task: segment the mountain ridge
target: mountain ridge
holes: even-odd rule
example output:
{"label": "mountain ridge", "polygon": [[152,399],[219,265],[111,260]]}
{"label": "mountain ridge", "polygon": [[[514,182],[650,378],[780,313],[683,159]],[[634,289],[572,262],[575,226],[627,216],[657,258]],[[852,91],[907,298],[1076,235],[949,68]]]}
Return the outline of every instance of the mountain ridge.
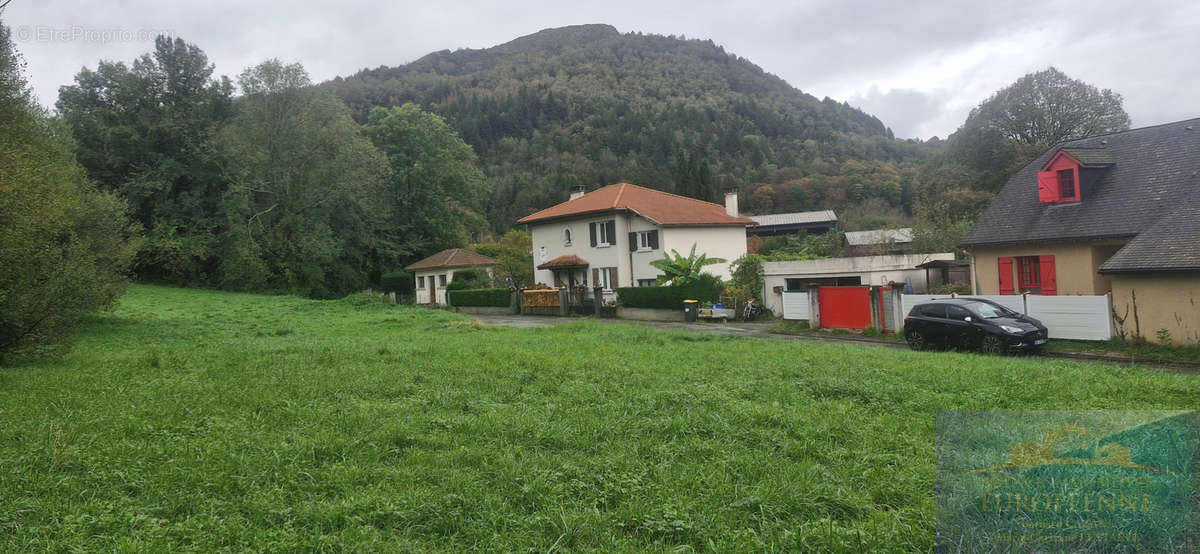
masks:
{"label": "mountain ridge", "polygon": [[720,188],[737,187],[748,193],[758,184],[779,180],[779,169],[791,170],[784,178],[808,176],[815,161],[837,164],[850,160],[896,164],[922,156],[913,144],[895,140],[881,120],[845,103],[813,97],[709,40],[624,32],[604,23],[544,29],[489,48],[435,51],[403,66],[368,68],[322,84],[343,99],[361,122],[371,108],[413,102],[445,118],[479,154],[482,168],[497,187],[487,213],[494,229],[503,230],[520,216],[564,199],[571,186],[598,187],[622,180],[700,198],[715,199]]}

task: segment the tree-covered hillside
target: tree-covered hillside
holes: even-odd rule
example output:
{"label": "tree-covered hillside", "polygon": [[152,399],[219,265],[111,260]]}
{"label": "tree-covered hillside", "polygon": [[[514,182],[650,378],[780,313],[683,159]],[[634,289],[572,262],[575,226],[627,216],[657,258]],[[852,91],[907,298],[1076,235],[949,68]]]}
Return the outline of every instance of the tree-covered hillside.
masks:
{"label": "tree-covered hillside", "polygon": [[444,117],[477,152],[485,173],[496,186],[486,214],[494,229],[505,229],[521,216],[566,198],[571,186],[595,187],[622,180],[702,198],[715,199],[722,187],[740,187],[746,198],[759,194],[749,207],[758,211],[839,208],[877,196],[895,208],[911,211],[912,173],[904,168],[924,155],[922,146],[892,139],[891,132],[877,118],[832,99],[818,100],[709,41],[619,32],[609,25],[585,25],[545,30],[489,49],[435,52],[407,65],[366,70],[324,84],[350,106],[356,118],[363,122],[371,108],[413,102]]}

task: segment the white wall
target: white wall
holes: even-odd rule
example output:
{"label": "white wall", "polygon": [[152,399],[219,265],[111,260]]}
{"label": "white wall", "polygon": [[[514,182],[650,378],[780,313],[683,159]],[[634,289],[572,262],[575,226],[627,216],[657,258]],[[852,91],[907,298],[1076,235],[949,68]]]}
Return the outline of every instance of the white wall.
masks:
{"label": "white wall", "polygon": [[764,304],[766,308],[777,314],[783,313],[782,296],[774,291],[776,286],[786,290],[786,279],[798,278],[859,277],[862,285],[886,285],[890,280],[900,284],[910,282],[917,293],[927,290],[925,269],[915,269],[918,264],[933,260],[954,260],[954,253],[866,256],[774,262],[763,263],[765,279]]}
{"label": "white wall", "polygon": [[[587,261],[589,265],[586,277],[589,287],[593,285],[591,268],[618,267],[619,285],[626,286],[629,278],[627,233],[625,216],[617,214],[608,214],[603,216],[584,218],[531,225],[530,230],[532,236],[534,276],[536,282],[554,286],[553,272],[549,270],[538,270],[537,266],[560,256],[575,255]],[[616,234],[612,245],[592,247],[590,243],[589,224],[593,222],[600,223],[616,219]],[[563,230],[569,228],[572,233],[572,240],[569,245],[563,241]]]}
{"label": "white wall", "polygon": [[[708,227],[668,227],[664,229],[662,245],[666,253],[673,249],[681,254],[686,257],[695,244],[697,257],[702,253],[710,257],[723,258],[727,262],[704,267],[703,271],[720,277],[725,280],[730,279],[730,264],[746,254],[746,229],[741,226],[712,226]],[[663,257],[661,251],[657,257]]]}

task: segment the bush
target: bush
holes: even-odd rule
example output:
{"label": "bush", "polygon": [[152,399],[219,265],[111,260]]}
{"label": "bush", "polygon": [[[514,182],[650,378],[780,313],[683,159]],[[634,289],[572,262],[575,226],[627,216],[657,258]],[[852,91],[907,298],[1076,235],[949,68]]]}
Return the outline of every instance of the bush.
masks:
{"label": "bush", "polygon": [[464,289],[456,289],[454,290],[477,289],[488,287],[490,283],[490,278],[486,270],[478,268],[470,268],[466,269],[456,270],[453,275],[452,282],[463,283],[467,285]]}
{"label": "bush", "polygon": [[127,271],[140,244],[137,227],[128,222],[126,204],[114,195],[98,191],[86,180],[83,169],[76,163],[68,133],[31,104],[20,72],[21,62],[12,45],[8,29],[0,24],[0,253],[0,359],[11,353],[36,348],[65,339],[78,323],[93,312],[112,307],[127,285]]}
{"label": "bush", "polygon": [[682,302],[686,299],[711,302],[719,301],[720,295],[723,289],[723,284],[719,278],[710,274],[702,274],[696,282],[681,286],[627,287],[617,288],[618,304],[626,307],[637,308],[666,309],[682,309]]}
{"label": "bush", "polygon": [[387,293],[395,292],[399,294],[412,294],[415,289],[415,284],[413,276],[410,272],[404,271],[393,271],[382,275],[380,281],[381,291]]}
{"label": "bush", "polygon": [[445,289],[448,291],[454,291],[469,290],[473,288],[471,284],[462,281],[454,280],[446,285]]}
{"label": "bush", "polygon": [[449,305],[459,307],[467,306],[478,307],[509,307],[511,300],[510,290],[503,288],[459,290],[452,289],[448,286]]}

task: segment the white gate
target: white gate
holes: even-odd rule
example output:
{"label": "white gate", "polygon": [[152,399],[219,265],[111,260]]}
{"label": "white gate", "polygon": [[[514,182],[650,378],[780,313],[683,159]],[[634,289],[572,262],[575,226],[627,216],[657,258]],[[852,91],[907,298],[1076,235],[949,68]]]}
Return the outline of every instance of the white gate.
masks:
{"label": "white gate", "polygon": [[785,291],[782,293],[783,315],[784,320],[810,320],[810,314],[809,293],[802,291]]}

